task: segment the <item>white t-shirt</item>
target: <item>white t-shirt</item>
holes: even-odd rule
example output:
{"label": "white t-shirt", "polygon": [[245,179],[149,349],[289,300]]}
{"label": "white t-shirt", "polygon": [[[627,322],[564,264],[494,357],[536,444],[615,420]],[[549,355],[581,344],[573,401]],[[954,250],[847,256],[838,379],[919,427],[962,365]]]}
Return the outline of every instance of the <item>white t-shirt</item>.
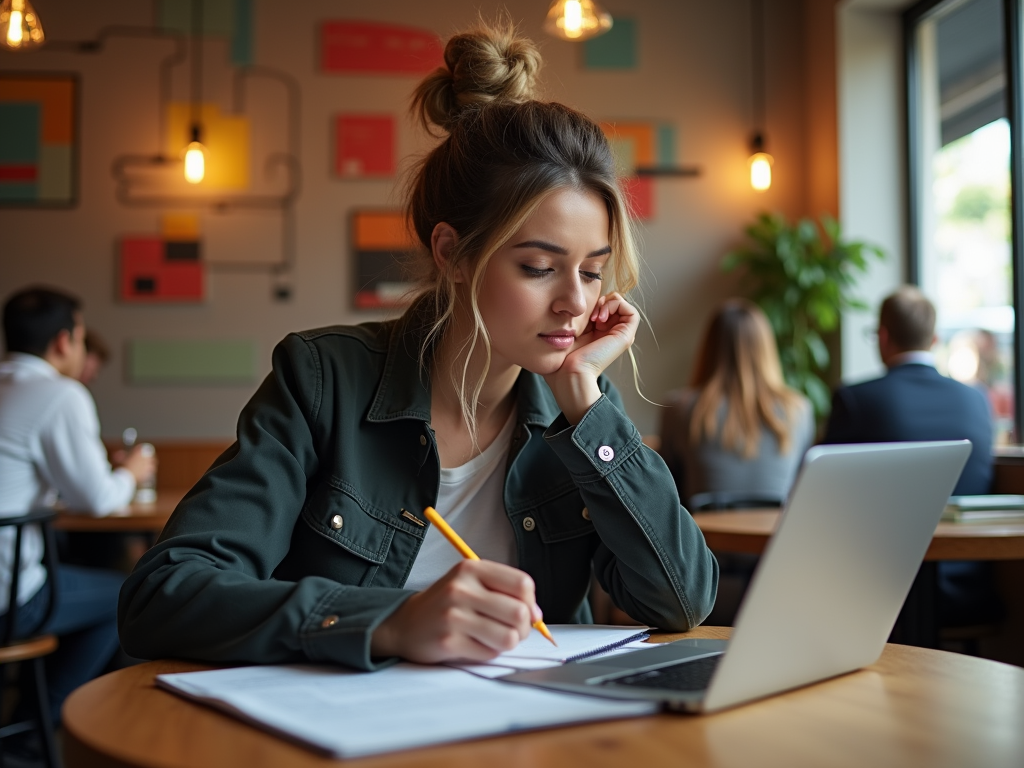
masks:
{"label": "white t-shirt", "polygon": [[[481,558],[509,565],[517,565],[517,551],[512,529],[506,514],[503,497],[505,467],[516,419],[514,409],[507,422],[491,445],[479,455],[460,467],[440,470],[440,485],[436,510]],[[432,585],[462,559],[462,555],[433,527],[429,527],[404,588],[420,591]]]}
{"label": "white t-shirt", "polygon": [[[79,382],[62,375],[41,357],[13,352],[0,364],[0,517],[20,516],[34,507],[53,505],[58,496],[66,506],[78,511],[102,515],[129,503],[135,491],[135,479],[129,471],[121,468],[112,471],[100,435],[100,427],[95,404],[88,390]],[[45,582],[45,570],[41,564],[42,539],[37,526],[28,526],[24,531],[22,543],[22,569],[19,580],[18,602],[23,605]],[[0,613],[5,612],[13,557],[14,528],[0,529]]]}

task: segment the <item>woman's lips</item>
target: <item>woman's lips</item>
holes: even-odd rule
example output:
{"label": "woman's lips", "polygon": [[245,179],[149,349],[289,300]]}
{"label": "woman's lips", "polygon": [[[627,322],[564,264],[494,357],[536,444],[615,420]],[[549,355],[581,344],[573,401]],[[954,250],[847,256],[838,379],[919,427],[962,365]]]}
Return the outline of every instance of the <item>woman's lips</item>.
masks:
{"label": "woman's lips", "polygon": [[542,339],[557,349],[562,350],[568,349],[575,343],[575,332],[571,331],[557,331],[555,332],[538,334]]}

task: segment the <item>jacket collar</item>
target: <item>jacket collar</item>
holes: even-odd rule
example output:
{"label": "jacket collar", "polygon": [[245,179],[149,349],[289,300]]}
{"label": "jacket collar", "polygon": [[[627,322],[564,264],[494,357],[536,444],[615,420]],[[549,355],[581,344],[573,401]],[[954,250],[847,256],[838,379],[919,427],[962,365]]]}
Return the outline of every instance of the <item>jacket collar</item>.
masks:
{"label": "jacket collar", "polygon": [[[429,328],[428,297],[419,298],[398,320],[391,322],[391,330],[383,372],[376,395],[366,418],[372,422],[384,422],[402,419],[416,419],[430,423],[430,369],[419,364],[419,353]],[[549,388],[542,377],[524,369],[517,379],[517,422],[547,427],[556,419],[560,411]]]}

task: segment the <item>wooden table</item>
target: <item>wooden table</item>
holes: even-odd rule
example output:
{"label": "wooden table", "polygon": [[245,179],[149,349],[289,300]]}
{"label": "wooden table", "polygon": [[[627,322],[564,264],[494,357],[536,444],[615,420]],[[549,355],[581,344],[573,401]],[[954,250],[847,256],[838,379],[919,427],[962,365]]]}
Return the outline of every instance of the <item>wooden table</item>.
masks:
{"label": "wooden table", "polygon": [[[938,612],[938,581],[937,562],[952,560],[1024,560],[1024,523],[954,523],[940,522],[936,530],[900,615],[892,639],[912,645],[935,648],[939,645]],[[709,548],[722,552],[761,554],[778,524],[781,512],[770,509],[694,513],[693,518],[701,529]]]}
{"label": "wooden table", "polygon": [[[962,560],[1007,560],[1024,559],[1024,522],[1012,523],[951,523],[941,522],[938,526],[925,556],[925,561]],[[701,529],[709,547],[716,551],[762,554],[781,517],[779,510],[750,510],[694,513],[693,518]]]}
{"label": "wooden table", "polygon": [[[155,674],[209,668],[181,661],[157,661],[108,674],[73,692],[63,708],[66,768],[138,767],[153,768],[306,768],[335,765],[375,768],[421,767],[440,768],[595,768],[641,765],[647,768],[770,766],[850,768],[899,766],[1020,768],[1024,761],[1024,669],[976,658],[927,649],[888,645],[877,663],[864,670],[766,700],[709,716],[663,715],[490,738],[344,762],[324,758],[211,709],[184,700],[153,686]],[[696,629],[685,637],[726,638],[729,629],[712,627]],[[678,639],[682,635],[665,635],[658,640]]]}
{"label": "wooden table", "polygon": [[132,503],[125,509],[103,516],[71,511],[60,511],[53,525],[55,530],[82,532],[138,532],[159,534],[171,514],[189,489],[160,490],[155,502],[146,504]]}

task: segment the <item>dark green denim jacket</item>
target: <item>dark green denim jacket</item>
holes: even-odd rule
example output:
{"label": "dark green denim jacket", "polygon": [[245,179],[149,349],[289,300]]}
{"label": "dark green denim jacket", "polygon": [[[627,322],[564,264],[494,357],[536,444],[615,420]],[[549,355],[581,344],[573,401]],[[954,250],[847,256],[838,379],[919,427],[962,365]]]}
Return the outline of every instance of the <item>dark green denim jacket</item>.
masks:
{"label": "dark green denim jacket", "polygon": [[[122,645],[130,655],[143,658],[178,657],[217,662],[337,662],[366,670],[377,667],[369,652],[372,631],[413,592],[403,589],[427,528],[421,510],[436,503],[439,485],[439,460],[430,420],[429,378],[417,362],[423,327],[412,310],[398,321],[321,329],[288,336],[273,352],[273,370],[240,415],[236,442],[214,464],[174,511],[156,546],[143,557],[120,591],[119,624]],[[548,624],[588,621],[587,592],[592,570],[617,605],[638,621],[678,632],[698,625],[712,609],[717,590],[718,566],[694,521],[680,505],[674,481],[661,458],[643,444],[611,383],[601,377],[602,396],[572,429],[542,377],[523,370],[517,382],[517,422],[507,464],[503,499],[518,549],[518,566],[535,580],[538,603]]]}

